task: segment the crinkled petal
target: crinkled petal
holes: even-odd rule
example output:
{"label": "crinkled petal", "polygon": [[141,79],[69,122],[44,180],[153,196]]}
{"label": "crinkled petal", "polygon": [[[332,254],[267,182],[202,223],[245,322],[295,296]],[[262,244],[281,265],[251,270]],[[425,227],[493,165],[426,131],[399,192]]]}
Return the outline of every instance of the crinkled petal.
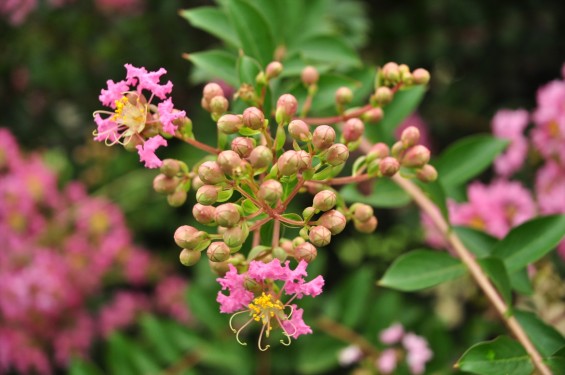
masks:
{"label": "crinkled petal", "polygon": [[120,137],[119,131],[119,125],[109,117],[105,119],[101,117],[97,112],[94,117],[94,120],[97,125],[97,133],[93,140],[100,142],[104,142],[107,141],[112,143],[117,141]]}
{"label": "crinkled petal", "polygon": [[248,276],[258,281],[262,281],[266,279],[278,280],[282,280],[284,281],[288,280],[291,273],[288,262],[287,261],[283,267],[278,259],[275,259],[269,263],[265,263],[257,261],[252,261],[249,266],[248,273],[247,271]]}
{"label": "crinkled petal", "polygon": [[298,309],[296,305],[292,305],[294,311],[290,319],[291,320],[286,320],[281,322],[283,327],[287,333],[291,334],[290,336],[296,339],[301,335],[306,334],[311,334],[312,332],[311,328],[305,324],[302,317],[303,315],[303,309]]}
{"label": "crinkled petal", "polygon": [[161,135],[157,135],[153,137],[148,139],[147,139],[143,145],[137,145],[136,148],[140,157],[140,161],[145,162],[145,167],[152,169],[160,167],[162,165],[162,161],[155,155],[155,150],[161,146],[167,146],[167,142]]}
{"label": "crinkled petal", "polygon": [[252,301],[254,297],[253,293],[245,289],[244,284],[245,276],[241,274],[238,274],[237,270],[234,266],[230,264],[229,267],[230,268],[223,278],[218,278],[217,280],[222,287],[222,290],[228,290],[230,295],[226,295],[219,291],[217,297],[217,301],[220,305],[220,312],[225,313],[233,313],[242,310],[247,309],[248,304]]}
{"label": "crinkled petal", "polygon": [[287,282],[284,289],[287,295],[292,295],[296,294],[296,297],[300,299],[305,295],[308,295],[314,297],[321,294],[324,283],[324,278],[320,275],[315,278],[309,282],[304,282],[301,278],[298,282],[291,281]]}
{"label": "crinkled petal", "polygon": [[170,98],[158,104],[159,120],[161,122],[164,131],[174,136],[176,129],[177,131],[177,126],[173,124],[174,120],[180,119],[187,115],[185,111],[175,111],[173,103],[171,98]]}
{"label": "crinkled petal", "polygon": [[157,71],[149,72],[143,67],[139,68],[135,67],[130,64],[125,64],[127,71],[126,81],[130,84],[135,84],[137,81],[137,90],[139,94],[144,88],[159,98],[164,100],[167,95],[171,93],[173,85],[171,81],[169,81],[164,85],[159,84],[160,77],[168,72],[163,68],[161,68]]}
{"label": "crinkled petal", "polygon": [[107,80],[107,89],[102,89],[100,94],[99,99],[103,105],[108,106],[114,109],[116,108],[115,102],[123,97],[124,93],[130,90],[130,89],[126,81],[121,81],[114,83],[113,80]]}

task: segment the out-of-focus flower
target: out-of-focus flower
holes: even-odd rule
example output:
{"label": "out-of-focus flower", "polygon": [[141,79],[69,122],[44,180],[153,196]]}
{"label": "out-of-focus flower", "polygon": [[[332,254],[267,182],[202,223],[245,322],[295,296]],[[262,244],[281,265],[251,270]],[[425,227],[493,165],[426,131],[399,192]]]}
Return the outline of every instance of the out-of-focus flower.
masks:
{"label": "out-of-focus flower", "polygon": [[492,119],[492,126],[493,134],[497,137],[509,140],[510,143],[506,151],[495,160],[494,165],[496,172],[503,177],[508,177],[518,170],[523,164],[527,154],[528,148],[528,143],[523,133],[529,121],[529,115],[526,110],[520,109],[518,110],[499,110]]}
{"label": "out-of-focus flower", "polygon": [[407,352],[406,360],[413,375],[418,375],[423,374],[425,370],[425,365],[433,356],[433,354],[429,347],[426,339],[413,333],[409,332],[403,337],[402,343]]}
{"label": "out-of-focus flower", "polygon": [[358,345],[349,345],[339,351],[338,356],[338,360],[341,366],[345,367],[357,362],[363,357],[363,353]]}
{"label": "out-of-focus flower", "polygon": [[382,374],[391,374],[396,368],[398,359],[397,357],[396,350],[392,348],[383,351],[380,355],[377,361],[376,366]]}
{"label": "out-of-focus flower", "polygon": [[533,118],[535,125],[531,132],[533,144],[542,156],[548,159],[554,158],[559,161],[561,165],[565,165],[565,81],[555,80],[543,86],[538,90],[537,97],[537,107],[533,114]]}
{"label": "out-of-focus flower", "polygon": [[395,344],[399,342],[402,338],[404,334],[404,328],[402,324],[396,323],[391,326],[380,333],[379,338],[382,343],[389,345]]}

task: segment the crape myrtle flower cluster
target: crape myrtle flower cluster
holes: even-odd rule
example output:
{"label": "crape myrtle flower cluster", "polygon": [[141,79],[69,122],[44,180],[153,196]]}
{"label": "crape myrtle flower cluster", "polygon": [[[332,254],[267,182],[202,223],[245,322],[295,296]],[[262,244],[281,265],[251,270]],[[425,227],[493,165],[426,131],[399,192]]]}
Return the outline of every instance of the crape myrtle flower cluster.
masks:
{"label": "crape myrtle flower cluster", "polygon": [[[26,155],[21,152],[14,138],[7,130],[0,128],[0,236],[2,243],[0,254],[0,373],[15,371],[24,374],[50,374],[67,365],[73,356],[86,357],[94,341],[130,324],[143,312],[160,311],[188,324],[191,318],[184,300],[187,284],[185,280],[173,275],[166,277],[166,268],[146,251],[134,245],[123,216],[118,207],[103,199],[90,197],[81,184],[74,181],[61,190],[57,186],[57,175],[44,164],[39,155]],[[111,286],[115,293],[109,294],[110,300],[101,302],[92,297],[107,291],[106,286]],[[157,283],[151,298],[144,290]],[[128,289],[117,288],[117,285],[129,285]]]}
{"label": "crape myrtle flower cluster", "polygon": [[[174,110],[169,95],[171,84],[159,85],[158,79],[164,71],[151,72],[125,64],[129,74],[123,82],[108,81],[108,87],[99,95],[102,103],[114,109],[103,118],[96,112],[96,140],[123,144],[131,150],[130,142],[135,142],[141,158],[149,168],[160,167],[160,172],[153,181],[155,191],[166,195],[170,205],[179,206],[183,204],[191,187],[196,193],[196,203],[192,208],[193,218],[207,230],[188,225],[181,226],[174,233],[175,243],[181,248],[180,261],[187,266],[195,265],[205,252],[211,269],[222,277],[218,280],[223,289],[229,289],[228,297],[219,292],[220,311],[225,313],[248,314],[249,321],[236,331],[238,342],[241,330],[254,321],[261,322],[260,349],[269,347],[261,341],[275,328],[281,328],[285,343],[312,330],[302,321],[302,311],[292,301],[306,295],[315,296],[322,292],[323,279],[319,276],[309,283],[303,281],[307,264],[315,260],[319,249],[326,246],[351,222],[357,231],[371,234],[379,223],[370,205],[358,203],[348,206],[339,195],[339,185],[392,176],[397,173],[426,182],[437,179],[437,171],[429,164],[430,150],[420,143],[420,131],[412,125],[402,131],[397,142],[390,146],[384,143],[368,145],[354,163],[352,176],[338,177],[351,153],[366,141],[363,136],[367,125],[372,126],[383,117],[383,106],[390,102],[398,89],[428,83],[429,73],[423,69],[410,70],[406,65],[388,63],[379,70],[375,90],[364,107],[348,108],[354,94],[349,87],[341,87],[334,93],[337,116],[325,118],[307,118],[308,113],[317,91],[318,71],[311,65],[303,69],[301,79],[309,94],[302,104],[289,93],[278,96],[272,113],[265,113],[266,87],[279,76],[284,68],[280,62],[274,61],[258,74],[255,87],[245,83],[235,90],[234,98],[248,105],[241,113],[229,113],[230,101],[220,83],[209,83],[204,86],[201,105],[216,124],[219,148],[200,143],[192,132],[192,124],[183,111]],[[163,136],[171,136],[211,154],[191,167],[176,159],[160,160],[155,153],[156,146],[167,145]],[[305,192],[313,194],[312,204],[298,212],[289,212],[289,205],[296,195]],[[144,89],[170,104],[155,108],[141,95]],[[298,236],[285,237],[285,227],[298,228]],[[270,225],[269,238],[263,238],[261,229]],[[289,267],[292,262],[298,263],[294,271]]]}

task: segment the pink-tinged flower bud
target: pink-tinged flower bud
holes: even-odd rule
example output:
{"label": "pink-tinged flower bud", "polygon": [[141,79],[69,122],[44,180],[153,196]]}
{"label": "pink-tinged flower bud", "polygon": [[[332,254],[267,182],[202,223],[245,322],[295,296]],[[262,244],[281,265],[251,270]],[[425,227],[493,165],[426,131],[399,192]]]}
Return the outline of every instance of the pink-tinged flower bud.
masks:
{"label": "pink-tinged flower bud", "polygon": [[341,233],[344,229],[347,221],[344,215],[340,212],[336,210],[331,210],[325,213],[318,219],[318,224],[323,226],[330,230],[333,236],[334,235]]}
{"label": "pink-tinged flower bud", "polygon": [[293,256],[294,254],[294,247],[292,241],[291,241],[287,239],[281,239],[280,244],[281,248],[289,255]]}
{"label": "pink-tinged flower bud", "polygon": [[298,141],[307,141],[311,139],[312,135],[309,129],[309,127],[304,121],[300,120],[294,120],[289,123],[288,130],[292,138]]}
{"label": "pink-tinged flower bud", "polygon": [[314,246],[321,247],[325,246],[329,244],[331,240],[331,234],[330,230],[323,226],[319,225],[310,229],[309,234],[309,239]]}
{"label": "pink-tinged flower bud", "polygon": [[372,146],[367,154],[367,156],[371,158],[372,160],[377,159],[381,159],[387,157],[389,154],[389,146],[384,143],[380,142],[378,143],[377,143]]}
{"label": "pink-tinged flower bud", "polygon": [[294,248],[298,247],[299,246],[304,243],[305,243],[305,239],[301,237],[296,237],[292,240],[292,244]]}
{"label": "pink-tinged flower bud", "polygon": [[219,190],[216,186],[212,185],[204,185],[197,190],[196,197],[197,202],[203,205],[208,206],[213,204],[217,202]]}
{"label": "pink-tinged flower bud", "polygon": [[301,172],[311,167],[312,162],[312,158],[310,154],[307,152],[303,150],[298,150],[297,153],[299,157],[298,170]]}
{"label": "pink-tinged flower bud", "polygon": [[417,170],[416,175],[416,176],[420,181],[425,182],[432,182],[436,180],[438,176],[438,172],[437,171],[432,165],[428,164],[425,164],[421,169]]}
{"label": "pink-tinged flower bud", "polygon": [[387,87],[383,86],[380,86],[376,91],[373,97],[372,98],[375,102],[376,104],[381,106],[387,104],[391,102],[393,98],[393,94],[391,89]]}
{"label": "pink-tinged flower bud", "polygon": [[336,103],[339,105],[344,105],[348,104],[352,101],[353,97],[353,95],[352,90],[348,87],[342,86],[336,90],[335,97]]}
{"label": "pink-tinged flower bud", "polygon": [[410,69],[408,65],[404,64],[400,64],[398,67],[401,75],[408,73],[410,73]]}
{"label": "pink-tinged flower bud", "polygon": [[210,225],[215,223],[215,214],[216,208],[212,206],[206,206],[199,203],[196,203],[193,208],[192,211],[193,216],[197,222],[206,225]]}
{"label": "pink-tinged flower bud", "polygon": [[178,190],[168,195],[167,196],[167,200],[168,204],[172,207],[179,207],[183,205],[186,201],[187,199],[187,195],[186,191],[182,190]]}
{"label": "pink-tinged flower bud", "polygon": [[174,193],[179,183],[179,178],[174,178],[168,177],[164,174],[158,174],[153,181],[153,189],[158,193],[165,194],[169,194]]}
{"label": "pink-tinged flower bud", "polygon": [[252,138],[244,137],[237,137],[232,140],[231,145],[231,149],[236,152],[239,156],[245,158],[249,156],[254,147],[254,141]]}
{"label": "pink-tinged flower bud", "polygon": [[384,116],[383,111],[380,107],[376,107],[378,108],[373,108],[369,110],[362,115],[362,119],[366,122],[371,123],[376,123],[382,120],[383,116]]}
{"label": "pink-tinged flower bud", "polygon": [[322,190],[315,195],[313,199],[313,207],[318,210],[323,211],[328,211],[335,207],[337,201],[337,197],[334,191],[328,190]]}
{"label": "pink-tinged flower bud", "polygon": [[225,180],[225,176],[222,170],[217,162],[213,161],[206,161],[199,166],[198,171],[198,175],[201,180],[206,184],[214,185],[224,181]]}
{"label": "pink-tinged flower bud", "polygon": [[283,192],[283,188],[280,182],[276,180],[267,180],[262,183],[259,188],[258,194],[257,194],[260,199],[264,201],[270,205],[277,203],[282,196]]}
{"label": "pink-tinged flower bud", "polygon": [[402,81],[403,84],[407,85],[411,85],[413,84],[413,80],[412,73],[408,72],[407,73],[403,73],[401,77]]}
{"label": "pink-tinged flower bud", "polygon": [[239,208],[236,204],[232,203],[226,203],[216,207],[216,222],[221,226],[231,228],[238,224],[241,218]]}
{"label": "pink-tinged flower bud", "polygon": [[344,123],[342,133],[345,142],[354,142],[360,139],[364,132],[365,128],[364,124],[360,119],[356,118],[351,118]]}
{"label": "pink-tinged flower bud", "polygon": [[374,212],[372,207],[366,204],[360,203],[354,203],[350,208],[350,210],[353,214],[353,218],[361,222],[365,222],[367,221],[373,216]]}
{"label": "pink-tinged flower bud", "polygon": [[338,143],[331,146],[328,150],[326,160],[330,165],[335,166],[340,165],[346,162],[349,156],[349,149],[344,144]]}
{"label": "pink-tinged flower bud", "polygon": [[253,169],[260,169],[265,168],[271,165],[273,161],[273,155],[270,149],[265,146],[259,145],[252,150],[250,154],[248,159]]}
{"label": "pink-tinged flower bud", "polygon": [[245,241],[249,232],[244,230],[241,226],[236,226],[238,227],[233,227],[226,230],[223,234],[223,239],[225,243],[231,250],[233,252],[235,247],[236,248],[240,247]]}
{"label": "pink-tinged flower bud", "polygon": [[319,74],[316,68],[312,66],[307,66],[302,70],[301,75],[301,79],[304,84],[308,86],[312,85],[317,83],[319,79]]}
{"label": "pink-tinged flower bud", "polygon": [[176,229],[174,235],[174,239],[177,245],[182,248],[189,249],[197,249],[201,243],[206,241],[210,238],[206,232],[200,231],[193,227],[188,225],[184,225]]}
{"label": "pink-tinged flower bud", "polygon": [[234,151],[230,150],[225,150],[227,151],[223,151],[218,155],[217,162],[221,169],[225,174],[229,176],[233,176],[234,170],[240,167],[242,160],[238,154]]}
{"label": "pink-tinged flower bud", "polygon": [[244,279],[243,285],[245,289],[250,291],[254,293],[259,293],[263,291],[263,287],[262,282],[259,282],[253,278],[250,277],[246,275]]}
{"label": "pink-tinged flower bud", "polygon": [[401,141],[396,141],[391,148],[391,155],[398,158],[402,156],[405,150],[405,149]]}
{"label": "pink-tinged flower bud", "polygon": [[231,253],[229,248],[224,242],[218,241],[220,242],[215,242],[211,243],[207,250],[207,255],[210,261],[215,262],[223,262],[229,259]]}
{"label": "pink-tinged flower bud", "polygon": [[176,176],[181,170],[181,162],[175,159],[165,159],[162,164],[160,168],[161,173],[162,173],[166,176],[171,178]]}
{"label": "pink-tinged flower bud", "polygon": [[409,126],[402,131],[401,135],[400,140],[402,143],[404,148],[408,148],[417,144],[418,144],[420,137],[420,131],[414,126]]}
{"label": "pink-tinged flower bud", "polygon": [[205,185],[205,184],[200,178],[197,174],[192,180],[191,186],[194,190],[198,190],[201,186]]}
{"label": "pink-tinged flower bud", "polygon": [[282,262],[286,260],[288,256],[288,255],[285,250],[281,247],[276,247],[272,249],[272,254],[274,258],[279,260]]}
{"label": "pink-tinged flower bud", "polygon": [[300,160],[300,156],[296,151],[292,150],[288,150],[281,155],[277,161],[277,165],[279,173],[285,176],[290,176],[297,173],[299,168]]}
{"label": "pink-tinged flower bud", "polygon": [[305,220],[308,220],[315,214],[316,210],[314,207],[306,207],[303,211],[302,216],[303,216]]}
{"label": "pink-tinged flower bud", "polygon": [[388,81],[392,83],[396,83],[400,78],[400,72],[398,64],[394,62],[389,62],[382,67],[382,74],[384,78]]}
{"label": "pink-tinged flower bud", "polygon": [[354,222],[354,226],[356,230],[362,233],[371,233],[375,231],[377,227],[378,223],[377,219],[375,216],[371,216],[367,221],[363,222],[357,220],[353,220]]}
{"label": "pink-tinged flower bud", "polygon": [[227,134],[233,134],[239,131],[243,125],[243,121],[242,117],[234,114],[226,114],[221,116],[217,123],[218,128],[222,133]]}
{"label": "pink-tinged flower bud", "polygon": [[295,248],[294,253],[295,258],[299,261],[303,260],[309,263],[314,260],[317,256],[317,249],[312,244],[308,242],[305,242]]}
{"label": "pink-tinged flower bud", "polygon": [[209,83],[204,86],[203,91],[203,97],[207,102],[211,101],[214,97],[219,96],[224,97],[224,93],[223,90],[219,84],[215,83]]}
{"label": "pink-tinged flower bud", "polygon": [[412,79],[414,84],[420,85],[424,85],[428,83],[430,79],[430,74],[427,70],[422,68],[418,68],[412,72]]}
{"label": "pink-tinged flower bud", "polygon": [[396,158],[390,157],[384,157],[386,158],[382,159],[379,165],[379,169],[380,173],[384,176],[391,177],[398,172],[400,168],[400,164]]}
{"label": "pink-tinged flower bud", "polygon": [[267,79],[270,79],[278,77],[281,73],[283,69],[283,65],[279,62],[278,61],[274,61],[270,63],[266,67],[265,71]]}
{"label": "pink-tinged flower bud", "polygon": [[421,145],[417,145],[408,149],[404,155],[401,162],[403,166],[410,168],[416,168],[421,167],[428,163],[430,159],[430,151],[425,146]]}
{"label": "pink-tinged flower bud", "polygon": [[216,96],[209,101],[209,108],[210,112],[214,114],[221,115],[225,113],[228,109],[229,108],[229,104],[228,99],[222,96]]}
{"label": "pink-tinged flower bud", "polygon": [[243,124],[247,127],[254,130],[258,130],[262,129],[264,125],[265,117],[263,113],[259,108],[253,107],[249,107],[244,110],[243,115]]}
{"label": "pink-tinged flower bud", "polygon": [[229,264],[231,264],[227,261],[223,262],[213,262],[209,260],[209,266],[211,270],[212,271],[219,276],[225,276],[225,275],[229,270]]}
{"label": "pink-tinged flower bud", "polygon": [[289,94],[284,94],[278,98],[276,109],[276,119],[277,123],[288,123],[292,118],[296,112],[298,107],[298,103],[296,99],[293,95]]}
{"label": "pink-tinged flower bud", "polygon": [[188,249],[183,249],[180,254],[179,257],[180,262],[185,266],[192,266],[196,264],[200,260],[201,256],[201,252],[199,251]]}
{"label": "pink-tinged flower bud", "polygon": [[325,125],[321,125],[315,128],[313,133],[312,140],[314,147],[319,150],[324,150],[330,147],[334,143],[336,136],[335,130],[331,126]]}

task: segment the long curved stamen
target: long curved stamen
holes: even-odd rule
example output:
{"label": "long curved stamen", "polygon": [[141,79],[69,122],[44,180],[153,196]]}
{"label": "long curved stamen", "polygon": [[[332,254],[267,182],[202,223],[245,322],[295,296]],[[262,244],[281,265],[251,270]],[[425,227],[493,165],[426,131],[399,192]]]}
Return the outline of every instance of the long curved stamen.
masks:
{"label": "long curved stamen", "polygon": [[240,340],[239,337],[240,334],[244,328],[248,326],[252,321],[253,323],[253,319],[249,319],[242,327],[240,327],[238,331],[237,329],[236,335],[236,339],[239,344],[246,347],[247,343]]}
{"label": "long curved stamen", "polygon": [[[235,317],[239,315],[245,313],[247,313],[251,310],[243,310],[245,311],[240,311],[235,313],[230,317],[229,322],[229,326],[233,333],[234,331],[234,334],[237,330],[234,328],[232,323],[234,318]],[[245,323],[248,324],[249,322]]]}
{"label": "long curved stamen", "polygon": [[[291,343],[292,342],[291,337],[292,335],[288,333],[282,322],[278,316],[276,318],[278,323],[281,328],[283,332],[283,334],[286,338],[286,341],[280,340],[280,343],[286,346],[289,346]],[[289,324],[293,326],[294,330],[293,334],[297,333],[296,332],[296,328],[294,324],[292,322],[288,321]]]}
{"label": "long curved stamen", "polygon": [[286,306],[285,304],[285,309],[286,307],[290,308],[290,312],[287,316],[287,318],[289,321],[292,316],[295,310],[293,306],[292,305],[288,305],[288,301]]}
{"label": "long curved stamen", "polygon": [[292,296],[285,304],[288,305],[295,299],[297,295],[296,294]]}
{"label": "long curved stamen", "polygon": [[284,321],[291,325],[294,330],[292,333],[289,333],[284,326],[279,318],[277,316],[277,320],[283,331],[284,335],[291,337],[295,335],[297,333],[297,329],[295,325],[288,319]]}
{"label": "long curved stamen", "polygon": [[267,325],[268,324],[263,324],[260,334],[258,342],[258,346],[259,350],[264,351],[265,351],[270,348],[270,344],[269,346],[268,344],[264,347],[261,346],[263,337],[264,335],[265,329]]}

